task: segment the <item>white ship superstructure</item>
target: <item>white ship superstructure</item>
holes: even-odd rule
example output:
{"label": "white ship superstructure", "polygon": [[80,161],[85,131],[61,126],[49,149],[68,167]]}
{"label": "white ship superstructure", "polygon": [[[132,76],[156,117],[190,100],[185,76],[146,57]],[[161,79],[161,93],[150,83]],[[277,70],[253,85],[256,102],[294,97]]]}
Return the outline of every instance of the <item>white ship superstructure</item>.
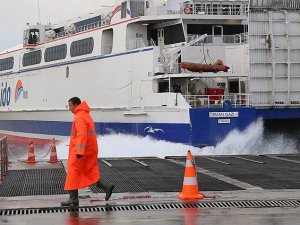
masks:
{"label": "white ship superstructure", "polygon": [[[248,1],[244,0],[232,1],[185,1],[117,0],[113,6],[54,25],[28,25],[24,32],[23,47],[0,53],[1,99],[0,132],[12,137],[35,138],[42,140],[54,138],[63,139],[68,136],[72,117],[65,104],[70,97],[77,96],[86,100],[91,107],[98,134],[118,132],[144,136],[151,134],[154,138],[196,145],[213,145],[224,138],[229,131],[236,128],[244,129],[252,122],[256,120],[258,114],[253,106],[272,107],[276,105],[293,108],[292,117],[299,112],[299,77],[296,73],[299,63],[298,45],[299,11],[279,10],[270,15],[273,9],[265,12],[258,9],[265,1]],[[284,33],[278,28],[271,29],[283,15],[287,15],[280,23],[286,24]],[[269,57],[282,57],[272,61],[264,60],[265,54]],[[290,9],[300,9],[296,1],[288,1],[295,4]],[[269,23],[268,34],[263,32],[265,23]],[[273,44],[283,40],[287,45]]]}

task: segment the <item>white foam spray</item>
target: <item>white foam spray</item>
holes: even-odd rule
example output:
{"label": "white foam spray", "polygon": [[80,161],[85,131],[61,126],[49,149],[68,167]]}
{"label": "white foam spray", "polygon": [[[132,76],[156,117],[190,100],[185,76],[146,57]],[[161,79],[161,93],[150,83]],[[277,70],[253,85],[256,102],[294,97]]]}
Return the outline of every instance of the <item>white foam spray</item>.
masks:
{"label": "white foam spray", "polygon": [[264,127],[263,120],[259,119],[257,121],[249,125],[245,130],[241,132],[237,130],[231,131],[223,141],[214,147],[208,147],[203,149],[202,154],[209,155],[250,155],[273,154],[280,154],[297,153],[297,147],[296,143],[282,134],[273,135],[267,139],[263,134],[264,132]]}
{"label": "white foam spray", "polygon": [[[229,133],[225,139],[215,147],[206,147],[201,149],[199,148],[187,145],[156,140],[149,137],[142,137],[120,134],[115,134],[100,136],[98,137],[99,155],[98,153],[99,158],[103,158],[110,157],[108,158],[131,157],[147,157],[152,156],[162,158],[169,156],[186,156],[187,150],[191,150],[194,155],[241,155],[248,154],[252,155],[267,154],[278,154],[297,153],[296,144],[282,135],[277,135],[273,136],[267,140],[263,140],[263,131],[264,129],[262,120],[258,120],[251,124],[247,129],[242,132],[235,130]],[[58,158],[62,159],[66,159],[68,155],[68,140],[65,141],[57,146],[57,150]]]}
{"label": "white foam spray", "polygon": [[[191,146],[163,141],[155,140],[149,137],[141,137],[129,135],[119,134],[111,134],[113,135],[98,136],[98,144],[99,152],[98,156],[101,158],[106,157],[112,158],[127,157],[150,157],[154,156],[156,157],[163,158],[166,156],[185,156],[187,151],[187,150],[191,150],[194,154],[201,154],[201,149]],[[57,146],[57,153],[59,158],[63,159],[67,158],[68,152],[68,142],[66,141],[61,144]]]}

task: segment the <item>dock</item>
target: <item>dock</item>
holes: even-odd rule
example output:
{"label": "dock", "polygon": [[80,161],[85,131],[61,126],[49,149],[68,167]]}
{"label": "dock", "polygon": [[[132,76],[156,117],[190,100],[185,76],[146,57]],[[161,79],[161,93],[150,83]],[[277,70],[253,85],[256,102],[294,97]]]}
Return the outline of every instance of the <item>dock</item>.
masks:
{"label": "dock", "polygon": [[[182,189],[186,157],[167,157],[163,159],[153,157],[141,158],[109,158],[99,159],[99,166],[101,175],[110,182],[115,184],[116,188],[110,200],[106,202],[102,191],[95,186],[79,190],[80,205],[77,209],[60,207],[60,201],[68,198],[67,192],[63,189],[66,172],[66,160],[62,160],[57,163],[49,163],[45,160],[34,163],[26,163],[18,161],[10,161],[8,173],[0,187],[0,224],[141,224],[238,224],[246,221],[250,224],[273,224],[274,220],[280,224],[298,224],[300,217],[300,153],[290,155],[265,155],[255,156],[251,155],[231,156],[195,156],[198,186],[201,193],[205,195],[204,200],[194,200],[182,201],[178,198],[178,194]],[[218,222],[221,218],[223,223]]]}

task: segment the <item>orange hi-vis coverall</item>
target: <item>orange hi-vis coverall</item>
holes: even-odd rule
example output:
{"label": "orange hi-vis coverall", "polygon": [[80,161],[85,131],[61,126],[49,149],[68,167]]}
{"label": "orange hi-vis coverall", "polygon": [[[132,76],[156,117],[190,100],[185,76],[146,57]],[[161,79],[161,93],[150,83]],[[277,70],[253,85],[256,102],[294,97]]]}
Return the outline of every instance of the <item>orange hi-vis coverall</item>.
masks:
{"label": "orange hi-vis coverall", "polygon": [[[67,175],[64,190],[77,190],[91,185],[97,182],[100,178],[100,174],[98,168],[98,157],[97,159],[98,151],[97,138],[95,130],[94,123],[89,113],[90,109],[86,102],[84,101],[75,108],[74,115],[75,115],[70,136],[70,140],[68,162]],[[76,153],[84,156],[81,158],[76,158]]]}

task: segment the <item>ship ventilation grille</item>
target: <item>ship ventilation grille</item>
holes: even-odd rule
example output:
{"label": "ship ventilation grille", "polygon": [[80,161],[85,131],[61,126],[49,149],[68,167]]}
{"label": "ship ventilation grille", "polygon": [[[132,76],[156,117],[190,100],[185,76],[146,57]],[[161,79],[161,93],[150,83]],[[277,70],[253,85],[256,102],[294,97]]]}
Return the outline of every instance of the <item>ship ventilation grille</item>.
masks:
{"label": "ship ventilation grille", "polygon": [[274,201],[270,200],[260,201],[256,201],[228,201],[210,202],[188,203],[173,203],[151,204],[129,205],[99,206],[83,207],[69,208],[63,207],[41,208],[31,208],[23,209],[25,208],[17,209],[0,209],[0,216],[28,215],[36,214],[74,212],[75,211],[82,212],[97,212],[120,211],[135,211],[168,210],[188,208],[251,208],[262,208],[285,207],[300,207],[300,200],[278,200]]}

